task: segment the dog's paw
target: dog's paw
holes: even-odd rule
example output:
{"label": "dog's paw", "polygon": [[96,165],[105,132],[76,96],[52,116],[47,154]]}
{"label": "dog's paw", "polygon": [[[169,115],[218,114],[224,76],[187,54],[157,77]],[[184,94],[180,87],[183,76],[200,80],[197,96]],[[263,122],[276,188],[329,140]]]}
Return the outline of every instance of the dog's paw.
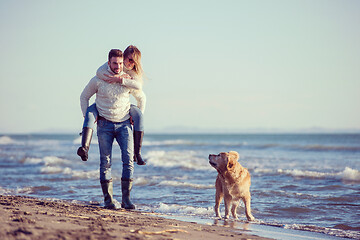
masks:
{"label": "dog's paw", "polygon": [[254,221],[256,219],[252,216],[248,216],[250,217],[247,217],[248,221]]}

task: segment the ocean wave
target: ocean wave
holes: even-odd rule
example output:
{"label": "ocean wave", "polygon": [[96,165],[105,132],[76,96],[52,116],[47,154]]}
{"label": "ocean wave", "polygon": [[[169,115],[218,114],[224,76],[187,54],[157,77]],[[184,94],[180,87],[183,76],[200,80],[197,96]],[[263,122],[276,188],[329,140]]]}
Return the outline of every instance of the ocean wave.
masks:
{"label": "ocean wave", "polygon": [[6,145],[13,144],[17,144],[18,142],[11,138],[12,137],[6,136],[1,136],[0,139],[0,145]]}
{"label": "ocean wave", "polygon": [[265,198],[274,196],[290,198],[303,199],[315,199],[321,196],[317,195],[315,195],[306,193],[302,193],[298,192],[287,191],[285,186],[284,190],[278,190],[260,191],[254,190],[251,192],[255,194],[259,197]]}
{"label": "ocean wave", "polygon": [[258,149],[258,150],[274,148],[288,150],[302,151],[307,152],[312,151],[316,152],[327,151],[348,152],[356,152],[360,151],[360,147],[358,146],[345,146],[341,145],[337,146],[329,145],[313,144],[309,145],[293,144],[288,145],[288,144],[271,143],[267,143],[265,144],[254,144],[240,145],[247,148],[254,149]]}
{"label": "ocean wave", "polygon": [[145,156],[149,165],[157,167],[169,168],[178,167],[186,169],[206,170],[210,170],[212,169],[208,162],[207,158],[203,157],[198,157],[194,151],[149,151]]}
{"label": "ocean wave", "polygon": [[45,174],[58,174],[71,175],[73,178],[78,179],[93,179],[98,177],[99,171],[97,170],[89,171],[73,170],[73,169],[69,167],[67,167],[72,165],[72,161],[54,156],[47,156],[43,158],[34,158],[30,157],[24,158],[21,162],[25,164],[42,164],[41,168],[40,169],[40,173]]}
{"label": "ocean wave", "polygon": [[14,190],[4,188],[0,186],[0,195],[10,195],[14,194]]}
{"label": "ocean wave", "polygon": [[143,144],[145,146],[166,146],[183,145],[191,145],[196,144],[196,142],[184,140],[178,139],[180,140],[173,140],[155,141],[144,141]]}
{"label": "ocean wave", "polygon": [[283,228],[288,229],[298,230],[314,232],[325,234],[332,236],[344,238],[347,238],[360,239],[360,232],[358,231],[349,230],[345,230],[337,228],[333,228],[321,227],[312,225],[292,224],[287,224],[283,225]]}
{"label": "ocean wave", "polygon": [[208,207],[206,208],[202,207],[184,206],[186,205],[170,204],[160,203],[155,212],[169,214],[179,214],[184,215],[182,214],[191,215],[203,215],[210,216],[214,214],[214,212],[213,207]]}
{"label": "ocean wave", "polygon": [[31,186],[27,187],[23,187],[21,188],[19,187],[15,189],[8,189],[0,187],[0,195],[17,195],[22,194],[20,195],[27,194],[33,194],[40,193],[42,192],[51,190],[51,187],[47,186]]}
{"label": "ocean wave", "polygon": [[[155,146],[165,146],[163,147],[170,146],[206,146],[210,147],[215,146],[226,146],[230,147],[231,146],[233,147],[250,146],[247,142],[231,141],[215,141],[217,142],[211,141],[205,141],[197,140],[199,141],[193,140],[178,139],[166,140],[157,140],[159,141],[153,140],[148,140],[144,139],[143,145],[148,147]],[[275,144],[270,144],[270,146],[266,146],[269,144],[266,144],[262,147],[267,148]]]}
{"label": "ocean wave", "polygon": [[40,169],[40,171],[41,173],[46,174],[59,174],[70,175],[72,178],[77,179],[94,179],[98,178],[99,174],[99,171],[97,170],[88,171],[72,170],[71,168],[67,167],[64,168],[55,166],[45,166]]}
{"label": "ocean wave", "polygon": [[46,174],[55,174],[63,172],[63,168],[54,166],[45,166],[41,168],[40,171],[41,173]]}
{"label": "ocean wave", "polygon": [[[78,137],[71,142],[75,145],[81,145],[81,143],[82,137],[80,136]],[[91,144],[98,144],[98,138],[93,136],[91,142]],[[114,145],[115,143],[117,141],[114,141]]]}
{"label": "ocean wave", "polygon": [[279,169],[276,171],[278,172],[276,173],[289,175],[294,177],[313,178],[334,178],[345,181],[358,182],[360,182],[360,171],[352,168],[346,167],[343,171],[335,173],[330,173],[314,171],[300,170],[295,169],[291,170],[287,170]]}
{"label": "ocean wave", "polygon": [[22,163],[33,164],[39,164],[41,163],[45,165],[45,166],[60,165],[67,165],[71,164],[71,161],[63,158],[61,158],[54,156],[46,156],[42,158],[35,158],[29,157],[25,158],[21,161]]}
{"label": "ocean wave", "polygon": [[73,169],[66,167],[62,172],[63,174],[70,175],[74,178],[79,179],[95,179],[99,177],[99,170],[85,171],[75,170],[71,170]]}
{"label": "ocean wave", "polygon": [[321,145],[316,144],[312,145],[303,145],[305,146],[299,145],[291,145],[288,147],[293,148],[298,150],[313,151],[360,151],[360,147],[356,146],[337,146]]}
{"label": "ocean wave", "polygon": [[155,146],[164,146],[162,147],[171,146],[205,146],[210,147],[214,146],[221,147],[221,146],[238,148],[251,149],[263,150],[270,149],[274,148],[287,150],[306,151],[344,151],[355,152],[360,151],[360,146],[335,145],[313,144],[304,144],[306,145],[298,144],[285,144],[276,142],[260,143],[249,143],[245,141],[217,141],[217,142],[197,140],[174,139],[170,140],[158,140],[160,141],[152,140],[145,140],[143,145],[148,147]]}
{"label": "ocean wave", "polygon": [[16,194],[33,194],[40,193],[42,192],[51,190],[51,187],[47,186],[31,186],[33,187],[28,187],[20,188],[16,189]]}
{"label": "ocean wave", "polygon": [[158,184],[161,186],[166,186],[183,187],[187,188],[204,189],[210,189],[214,188],[214,185],[212,183],[211,185],[197,184],[187,182],[171,181],[163,181]]}

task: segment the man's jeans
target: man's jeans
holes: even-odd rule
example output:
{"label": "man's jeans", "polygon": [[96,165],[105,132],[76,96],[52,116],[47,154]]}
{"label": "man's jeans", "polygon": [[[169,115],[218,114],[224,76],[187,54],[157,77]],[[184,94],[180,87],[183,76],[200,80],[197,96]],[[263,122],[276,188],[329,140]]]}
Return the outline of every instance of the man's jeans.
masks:
{"label": "man's jeans", "polygon": [[127,120],[123,122],[116,123],[100,118],[97,122],[97,131],[100,154],[100,181],[108,181],[112,179],[111,173],[112,155],[112,149],[114,138],[118,143],[121,150],[121,158],[123,163],[122,178],[125,179],[132,179],[133,177],[134,166],[133,157],[133,135],[131,127],[130,120]]}

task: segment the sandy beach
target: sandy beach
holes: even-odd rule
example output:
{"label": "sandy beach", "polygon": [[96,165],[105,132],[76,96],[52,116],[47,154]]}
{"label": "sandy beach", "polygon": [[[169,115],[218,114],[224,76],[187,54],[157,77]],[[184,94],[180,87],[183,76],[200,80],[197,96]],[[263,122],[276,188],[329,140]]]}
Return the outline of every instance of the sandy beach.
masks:
{"label": "sandy beach", "polygon": [[0,214],[1,218],[0,231],[0,239],[112,239],[205,239],[209,240],[232,239],[268,239],[252,235],[241,230],[223,226],[207,225],[162,218],[150,213],[135,211],[129,211],[121,209],[115,210],[107,210],[98,206],[83,205],[61,201],[51,201],[27,197],[17,196],[0,196]]}

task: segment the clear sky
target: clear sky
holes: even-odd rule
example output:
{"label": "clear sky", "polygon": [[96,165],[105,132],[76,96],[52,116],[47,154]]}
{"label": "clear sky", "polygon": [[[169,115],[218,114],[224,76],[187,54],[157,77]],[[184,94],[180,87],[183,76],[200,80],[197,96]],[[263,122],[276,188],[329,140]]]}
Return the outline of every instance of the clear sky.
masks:
{"label": "clear sky", "polygon": [[210,129],[214,131],[262,128],[267,129],[297,129],[317,127],[335,129],[353,128],[360,129],[360,0],[285,0],[261,1],[221,0],[144,1],[40,0],[0,0],[0,107],[1,119],[0,132],[16,133],[55,130],[80,132],[83,120],[79,102],[79,96],[100,65],[107,61],[108,51],[112,48],[124,49],[130,44],[136,45],[142,52],[143,67],[148,78],[143,88],[147,96],[147,105],[145,113],[145,127],[147,131],[168,130],[180,130],[184,128]]}

